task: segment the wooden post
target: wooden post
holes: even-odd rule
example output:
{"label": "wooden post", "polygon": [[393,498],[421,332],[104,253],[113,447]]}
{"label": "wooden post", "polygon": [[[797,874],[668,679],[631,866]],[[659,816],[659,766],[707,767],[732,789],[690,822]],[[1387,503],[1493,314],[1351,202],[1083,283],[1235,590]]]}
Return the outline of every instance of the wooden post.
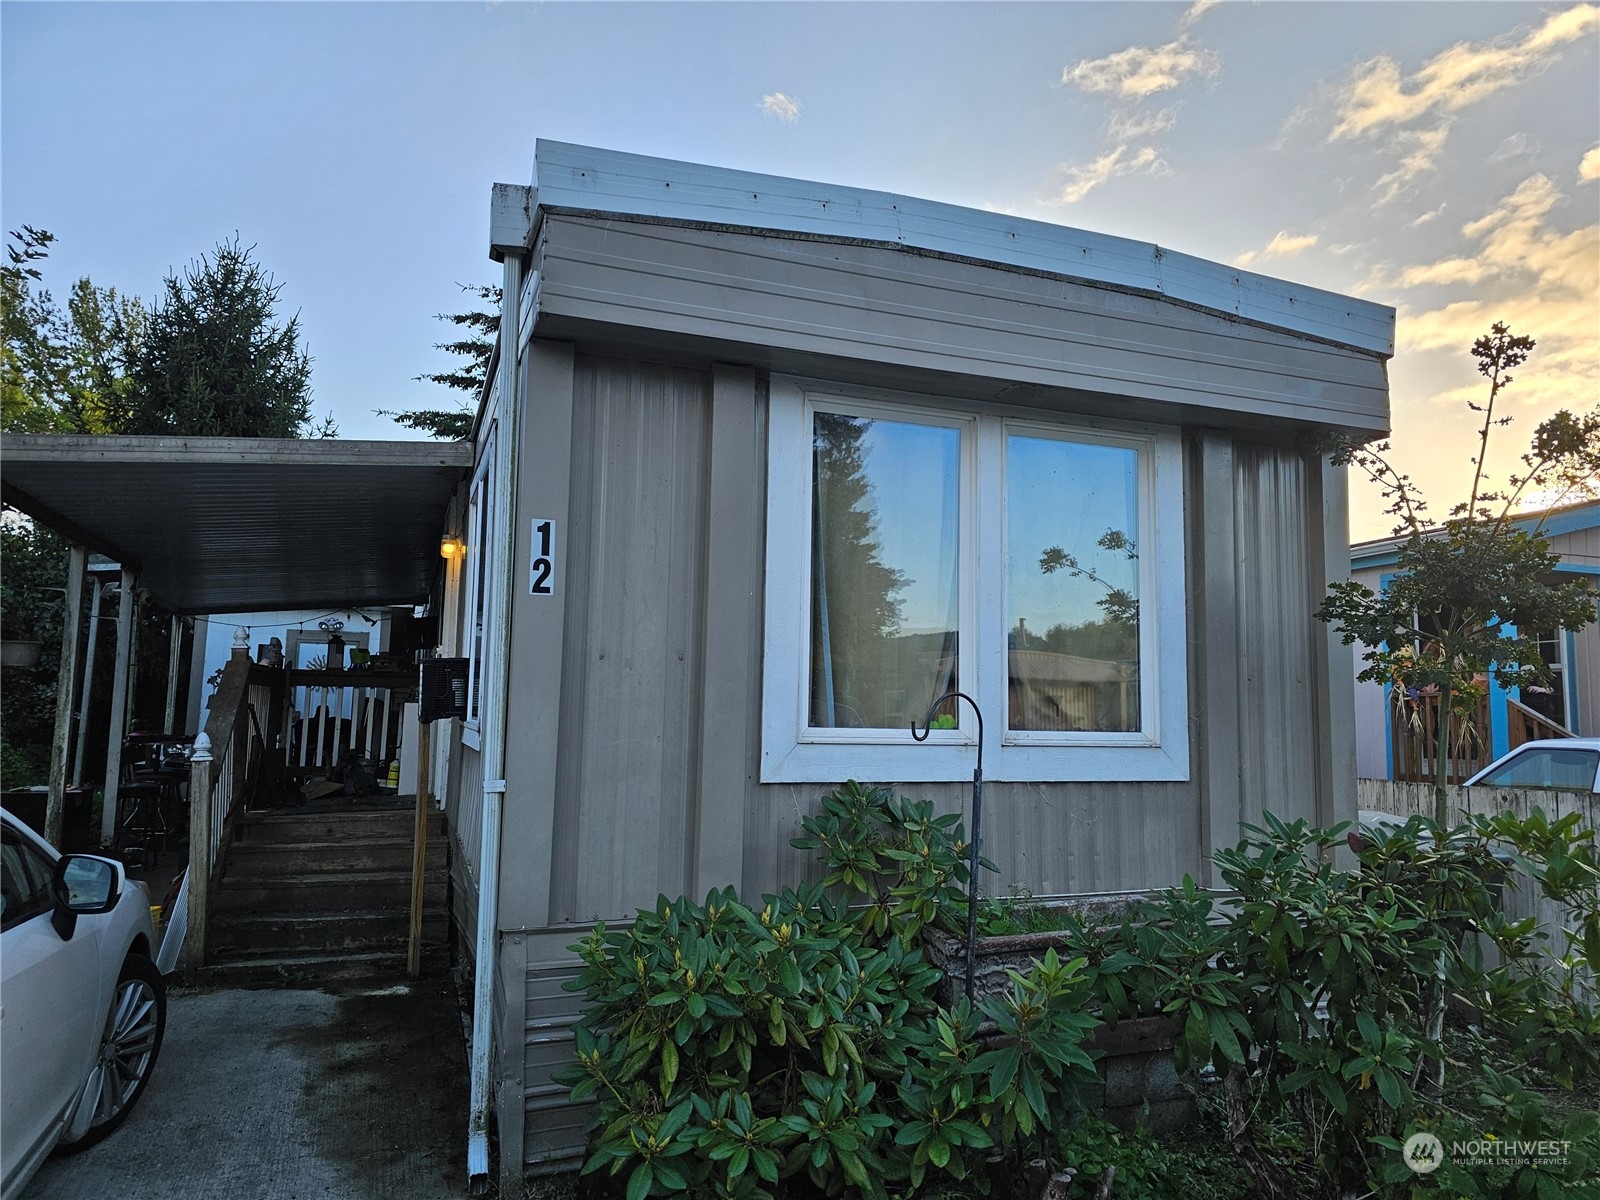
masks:
{"label": "wooden post", "polygon": [[186,982],[194,983],[204,958],[210,881],[211,799],[213,761],[212,748],[208,735],[202,730],[197,736],[191,760],[188,889],[188,922],[184,953]]}
{"label": "wooden post", "polygon": [[132,619],[134,592],[134,573],[124,567],[120,574],[120,590],[118,599],[117,640],[111,710],[108,720],[108,740],[101,829],[102,842],[109,845],[115,841],[123,743],[126,733],[132,642]]}
{"label": "wooden post", "polygon": [[97,576],[91,578],[91,602],[87,646],[78,714],[76,743],[74,748],[71,778],[74,786],[81,786],[83,782],[83,766],[86,740],[94,682],[94,672],[100,616],[100,608],[103,585]]}
{"label": "wooden post", "polygon": [[170,620],[169,667],[163,730],[164,735],[171,736],[176,733],[176,705],[178,680],[180,664],[183,623],[180,616],[173,614]]}
{"label": "wooden post", "polygon": [[45,828],[46,839],[59,848],[61,840],[68,745],[71,738],[73,703],[78,681],[78,647],[82,610],[82,594],[87,558],[83,546],[72,545],[70,549],[59,658],[54,735],[51,754]]}
{"label": "wooden post", "polygon": [[407,967],[408,977],[415,979],[421,976],[421,949],[428,824],[431,783],[430,759],[431,749],[430,723],[418,722],[418,763],[417,774]]}

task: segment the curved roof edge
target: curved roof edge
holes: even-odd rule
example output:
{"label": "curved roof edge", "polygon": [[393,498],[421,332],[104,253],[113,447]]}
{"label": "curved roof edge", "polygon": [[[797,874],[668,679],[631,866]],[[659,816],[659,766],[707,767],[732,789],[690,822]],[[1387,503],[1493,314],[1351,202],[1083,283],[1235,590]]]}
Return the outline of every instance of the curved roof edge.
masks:
{"label": "curved roof edge", "polygon": [[1248,272],[1155,245],[1054,224],[893,194],[657,158],[540,139],[536,144],[534,182],[538,206],[883,242],[1152,293],[1293,333],[1314,337],[1387,358],[1394,354],[1395,312],[1388,306]]}

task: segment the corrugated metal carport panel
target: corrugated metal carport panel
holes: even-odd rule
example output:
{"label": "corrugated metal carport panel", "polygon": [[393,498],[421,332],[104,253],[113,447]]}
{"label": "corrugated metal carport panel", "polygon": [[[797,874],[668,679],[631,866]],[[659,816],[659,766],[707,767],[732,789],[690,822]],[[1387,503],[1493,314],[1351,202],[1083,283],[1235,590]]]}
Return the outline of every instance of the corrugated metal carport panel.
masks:
{"label": "corrugated metal carport panel", "polygon": [[17,435],[5,438],[0,474],[5,501],[95,550],[136,566],[144,584],[162,605],[184,613],[215,613],[337,605],[417,602],[426,596],[439,561],[439,542],[451,496],[471,465],[472,448],[466,443]]}

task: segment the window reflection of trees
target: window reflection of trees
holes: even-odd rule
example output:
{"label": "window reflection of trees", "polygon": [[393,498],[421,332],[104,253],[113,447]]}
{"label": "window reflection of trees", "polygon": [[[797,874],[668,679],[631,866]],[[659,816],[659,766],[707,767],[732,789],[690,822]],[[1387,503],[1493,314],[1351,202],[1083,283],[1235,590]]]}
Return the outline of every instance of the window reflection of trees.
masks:
{"label": "window reflection of trees", "polygon": [[1043,550],[1038,567],[1045,576],[1064,571],[1067,579],[1083,579],[1104,592],[1095,600],[1104,615],[1100,620],[1053,624],[1042,633],[1029,630],[1020,616],[1008,634],[1010,729],[1021,731],[1082,732],[1126,732],[1140,729],[1139,668],[1139,599],[1133,591],[1108,581],[1096,560],[1137,562],[1137,542],[1124,531],[1109,528],[1096,542],[1099,554],[1070,552],[1059,545]]}
{"label": "window reflection of trees", "polygon": [[904,572],[884,562],[878,513],[863,440],[874,422],[868,418],[819,411],[814,413],[812,479],[812,559],[809,724],[822,728],[900,728],[922,714],[931,699],[956,685],[956,631],[903,633],[901,592],[913,582]]}

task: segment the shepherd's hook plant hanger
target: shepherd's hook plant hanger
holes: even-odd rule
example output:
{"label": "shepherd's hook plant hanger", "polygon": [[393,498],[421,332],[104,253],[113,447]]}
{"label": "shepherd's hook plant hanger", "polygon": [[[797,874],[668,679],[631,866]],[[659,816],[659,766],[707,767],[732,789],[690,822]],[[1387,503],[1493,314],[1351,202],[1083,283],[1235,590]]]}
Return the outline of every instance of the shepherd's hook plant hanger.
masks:
{"label": "shepherd's hook plant hanger", "polygon": [[914,721],[911,726],[912,738],[919,743],[927,740],[936,711],[946,702],[952,699],[964,700],[973,708],[978,724],[977,760],[973,775],[972,820],[969,867],[969,889],[965,944],[965,993],[969,1003],[974,1002],[976,929],[981,829],[984,736],[982,712],[977,702],[963,692],[953,689],[936,699],[929,708],[920,734]]}

